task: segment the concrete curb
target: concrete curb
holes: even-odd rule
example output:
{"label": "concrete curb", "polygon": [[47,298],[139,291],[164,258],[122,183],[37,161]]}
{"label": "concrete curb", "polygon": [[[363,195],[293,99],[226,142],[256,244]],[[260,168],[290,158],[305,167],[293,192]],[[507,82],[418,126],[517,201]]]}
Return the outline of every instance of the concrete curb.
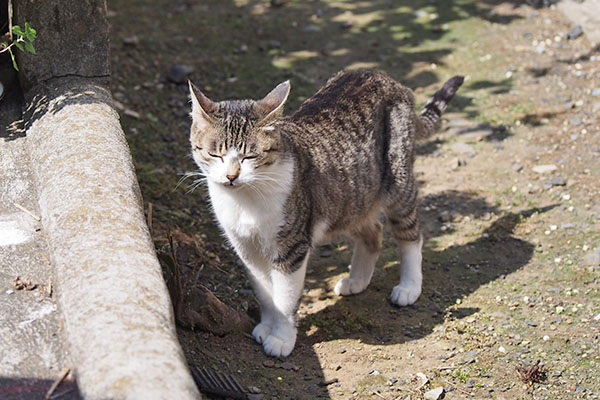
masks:
{"label": "concrete curb", "polygon": [[29,109],[38,111],[27,115],[27,144],[38,190],[42,225],[47,235],[54,269],[58,305],[63,321],[63,331],[81,392],[86,399],[196,399],[200,396],[189,372],[176,335],[171,304],[143,213],[141,197],[129,150],[109,93],[104,87],[91,84],[89,79],[62,79],[53,85],[47,85],[29,102]]}

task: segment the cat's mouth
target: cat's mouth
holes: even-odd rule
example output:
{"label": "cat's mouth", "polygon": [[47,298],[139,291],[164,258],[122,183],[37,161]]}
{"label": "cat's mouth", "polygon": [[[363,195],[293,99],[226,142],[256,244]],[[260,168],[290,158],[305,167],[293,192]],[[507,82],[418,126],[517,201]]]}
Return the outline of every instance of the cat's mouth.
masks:
{"label": "cat's mouth", "polygon": [[243,185],[241,185],[239,182],[233,182],[227,181],[222,183],[223,186],[228,187],[232,189],[236,189]]}

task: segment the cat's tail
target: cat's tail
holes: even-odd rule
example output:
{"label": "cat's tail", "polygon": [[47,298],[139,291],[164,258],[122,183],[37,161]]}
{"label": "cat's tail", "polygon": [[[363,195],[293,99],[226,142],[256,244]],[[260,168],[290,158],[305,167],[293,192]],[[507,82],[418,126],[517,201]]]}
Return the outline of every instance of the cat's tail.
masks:
{"label": "cat's tail", "polygon": [[418,118],[421,123],[419,129],[417,129],[417,138],[422,139],[427,138],[435,132],[439,126],[441,116],[447,107],[449,101],[453,98],[457,91],[464,81],[464,76],[455,76],[444,83],[444,85],[427,102],[420,114]]}

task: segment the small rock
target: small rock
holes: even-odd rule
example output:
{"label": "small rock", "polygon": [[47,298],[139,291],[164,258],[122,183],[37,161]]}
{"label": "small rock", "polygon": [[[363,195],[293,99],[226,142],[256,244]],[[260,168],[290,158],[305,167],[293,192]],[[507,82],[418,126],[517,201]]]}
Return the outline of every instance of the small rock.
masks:
{"label": "small rock", "polygon": [[553,186],[564,186],[566,185],[566,181],[564,178],[560,177],[557,177],[553,178],[546,183],[548,183]]}
{"label": "small rock", "polygon": [[302,29],[302,31],[308,33],[315,33],[320,31],[320,29],[318,26],[311,24],[306,26]]}
{"label": "small rock", "polygon": [[597,89],[593,89],[591,93],[594,97],[600,96],[600,88],[595,88]]}
{"label": "small rock", "polygon": [[473,388],[475,385],[474,381],[471,379],[467,379],[465,382],[465,386],[468,388]]}
{"label": "small rock", "polygon": [[186,83],[187,79],[188,79],[188,75],[194,72],[194,68],[190,66],[183,64],[173,64],[167,73],[166,78],[169,81],[177,84],[181,84]]}
{"label": "small rock", "polygon": [[546,165],[540,165],[533,167],[533,170],[534,172],[542,174],[552,172],[556,170],[557,168],[557,166],[552,164],[548,164]]}
{"label": "small rock", "polygon": [[468,163],[465,162],[467,161],[462,158],[455,158],[451,161],[450,166],[452,168],[457,168],[463,166],[464,166]]}
{"label": "small rock", "polygon": [[498,349],[499,352],[505,354],[507,352],[505,348],[502,346],[501,345]]}
{"label": "small rock", "polygon": [[518,172],[522,170],[524,166],[522,164],[518,163],[514,163],[512,166],[512,170],[516,172]]}
{"label": "small rock", "polygon": [[352,21],[343,21],[341,25],[341,27],[344,29],[348,29],[355,25],[354,24]]}
{"label": "small rock", "polygon": [[600,265],[600,249],[597,249],[597,250],[589,252],[582,258],[583,263],[587,266],[591,266]]}
{"label": "small rock", "polygon": [[269,368],[273,368],[275,365],[275,361],[271,359],[266,359],[268,360],[263,361],[263,366]]}
{"label": "small rock", "polygon": [[247,400],[262,400],[264,399],[264,395],[262,394],[248,394],[247,396]]}
{"label": "small rock", "polygon": [[444,388],[440,386],[434,389],[428,391],[424,393],[424,399],[429,400],[436,400],[440,399],[444,391]]}
{"label": "small rock", "polygon": [[475,362],[475,358],[479,353],[479,351],[475,350],[467,352],[466,352],[459,363],[460,364],[469,364]]}
{"label": "small rock", "polygon": [[573,126],[579,126],[583,124],[583,120],[581,118],[577,117],[573,117],[569,119],[569,124]]}
{"label": "small rock", "polygon": [[527,325],[532,327],[536,327],[538,326],[537,322],[533,321],[527,321]]}
{"label": "small rock", "polygon": [[576,39],[577,38],[583,34],[583,30],[581,26],[582,25],[576,25],[567,33],[565,34],[565,38],[568,40]]}
{"label": "small rock", "polygon": [[258,388],[254,386],[250,386],[249,385],[248,390],[251,394],[260,394],[261,392],[262,391]]}
{"label": "small rock", "polygon": [[139,37],[138,39],[137,35],[133,35],[131,36],[130,36],[122,38],[122,42],[127,45],[133,46],[137,46],[139,43]]}
{"label": "small rock", "polygon": [[268,44],[269,48],[269,49],[274,50],[281,48],[281,42],[276,40],[270,40]]}
{"label": "small rock", "polygon": [[294,369],[294,365],[289,362],[284,362],[279,366],[283,369],[288,371]]}
{"label": "small rock", "polygon": [[347,352],[347,349],[343,347],[343,348],[340,349],[340,353],[343,354]]}
{"label": "small rock", "polygon": [[452,216],[450,212],[445,210],[440,213],[438,217],[440,221],[445,222],[449,222],[452,220]]}
{"label": "small rock", "polygon": [[270,0],[270,5],[273,7],[280,7],[284,5],[287,1],[288,0]]}

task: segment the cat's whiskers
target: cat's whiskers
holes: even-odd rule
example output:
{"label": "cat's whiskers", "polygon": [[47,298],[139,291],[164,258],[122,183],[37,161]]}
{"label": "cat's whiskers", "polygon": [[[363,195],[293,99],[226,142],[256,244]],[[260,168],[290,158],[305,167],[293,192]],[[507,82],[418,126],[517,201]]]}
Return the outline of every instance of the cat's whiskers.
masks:
{"label": "cat's whiskers", "polygon": [[245,186],[247,186],[260,196],[265,203],[267,201],[264,195],[260,189],[257,186],[250,182],[246,183]]}
{"label": "cat's whiskers", "polygon": [[188,191],[187,189],[186,194],[190,194],[191,193],[200,186],[204,183],[208,181],[208,179],[207,177],[203,177],[195,180],[188,186]]}
{"label": "cat's whiskers", "polygon": [[191,171],[184,173],[182,177],[179,180],[177,184],[174,189],[175,191],[186,179],[194,177],[199,177],[201,178],[194,179],[191,183],[187,188],[186,194],[192,193],[196,189],[202,184],[208,181],[208,178],[206,174],[200,170]]}

